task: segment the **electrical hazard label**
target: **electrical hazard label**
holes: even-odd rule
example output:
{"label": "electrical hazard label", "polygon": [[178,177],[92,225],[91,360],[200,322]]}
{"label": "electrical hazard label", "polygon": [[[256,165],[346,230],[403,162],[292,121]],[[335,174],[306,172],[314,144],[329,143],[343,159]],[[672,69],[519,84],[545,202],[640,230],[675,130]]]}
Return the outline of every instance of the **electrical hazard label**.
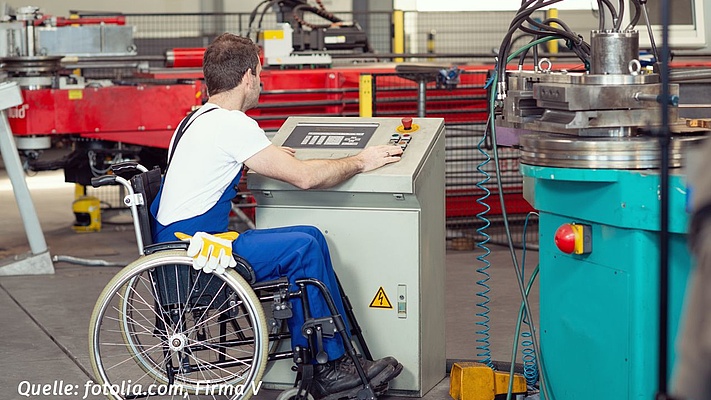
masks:
{"label": "electrical hazard label", "polygon": [[381,286],[373,299],[368,307],[372,308],[393,309],[393,307],[384,290]]}

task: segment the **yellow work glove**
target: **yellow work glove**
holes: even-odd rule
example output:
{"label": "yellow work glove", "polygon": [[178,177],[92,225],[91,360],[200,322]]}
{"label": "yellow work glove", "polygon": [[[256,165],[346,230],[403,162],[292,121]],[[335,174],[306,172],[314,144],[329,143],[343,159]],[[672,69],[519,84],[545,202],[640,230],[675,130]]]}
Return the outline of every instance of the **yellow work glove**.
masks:
{"label": "yellow work glove", "polygon": [[181,240],[189,240],[190,243],[187,252],[188,256],[193,257],[193,265],[194,269],[198,270],[202,269],[205,273],[213,273],[222,274],[228,268],[234,268],[236,265],[236,261],[232,255],[232,242],[240,235],[236,232],[227,232],[213,235],[203,232],[198,232],[192,236],[176,231],[175,236]]}

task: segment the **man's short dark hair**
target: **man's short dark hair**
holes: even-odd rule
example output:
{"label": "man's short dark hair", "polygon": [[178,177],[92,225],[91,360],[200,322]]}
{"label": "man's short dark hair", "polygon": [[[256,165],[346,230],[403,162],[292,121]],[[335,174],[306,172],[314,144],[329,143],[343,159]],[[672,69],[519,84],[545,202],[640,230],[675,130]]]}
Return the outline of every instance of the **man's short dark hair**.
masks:
{"label": "man's short dark hair", "polygon": [[224,33],[219,36],[207,47],[203,59],[203,72],[208,92],[210,96],[233,89],[240,84],[243,76],[249,69],[256,75],[259,62],[259,47],[248,38],[228,33]]}

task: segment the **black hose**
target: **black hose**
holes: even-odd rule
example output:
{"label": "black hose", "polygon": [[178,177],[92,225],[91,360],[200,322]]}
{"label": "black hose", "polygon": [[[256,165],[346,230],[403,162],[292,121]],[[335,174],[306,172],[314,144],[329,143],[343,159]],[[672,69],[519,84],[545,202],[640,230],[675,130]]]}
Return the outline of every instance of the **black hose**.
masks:
{"label": "black hose", "polygon": [[626,0],[619,0],[618,18],[617,19],[615,25],[615,30],[619,31],[620,30],[622,21],[624,16],[625,8],[625,4],[624,4]]}
{"label": "black hose", "polygon": [[[601,0],[607,8],[611,15],[613,22],[617,20],[618,20],[618,14],[610,0]],[[603,12],[602,8],[600,12]]]}
{"label": "black hose", "polygon": [[637,24],[638,23],[640,18],[641,18],[641,5],[638,0],[632,0],[632,4],[634,5],[635,9],[635,13],[632,19],[629,24],[626,28],[625,31],[630,30],[634,28]]}
{"label": "black hose", "polygon": [[[497,77],[500,83],[505,81],[505,71],[507,62],[507,58],[510,50],[511,39],[513,35],[530,16],[534,12],[544,7],[560,2],[561,0],[551,0],[547,1],[539,0],[529,0],[522,3],[522,5],[517,14],[513,19],[499,49],[497,69]],[[536,6],[529,7],[534,4]]]}
{"label": "black hose", "polygon": [[603,31],[605,26],[605,11],[603,8],[603,4],[602,0],[597,0],[598,6],[598,10],[599,18],[598,29],[599,31]]}
{"label": "black hose", "polygon": [[257,31],[260,31],[262,27],[262,23],[265,15],[268,9],[278,2],[278,0],[269,0],[262,11],[257,25]]}
{"label": "black hose", "polygon": [[271,0],[264,0],[258,4],[252,11],[249,18],[248,23],[248,30],[247,34],[249,38],[250,35],[252,30],[252,26],[256,17],[257,13],[259,12],[259,8],[267,3],[271,3],[273,1]]}

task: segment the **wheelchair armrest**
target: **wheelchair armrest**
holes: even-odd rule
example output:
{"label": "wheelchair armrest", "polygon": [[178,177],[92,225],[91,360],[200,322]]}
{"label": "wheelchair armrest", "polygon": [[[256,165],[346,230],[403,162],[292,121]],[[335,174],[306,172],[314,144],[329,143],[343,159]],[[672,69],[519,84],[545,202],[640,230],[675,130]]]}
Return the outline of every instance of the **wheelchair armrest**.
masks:
{"label": "wheelchair armrest", "polygon": [[165,242],[148,245],[144,247],[144,254],[149,255],[159,251],[168,250],[187,250],[188,246],[189,246],[189,242],[185,241],[171,241],[169,242]]}
{"label": "wheelchair armrest", "polygon": [[282,287],[288,288],[290,284],[287,277],[280,277],[280,278],[273,280],[258,282],[252,285],[252,289],[256,291],[259,290],[266,289],[264,290],[271,289],[278,289]]}
{"label": "wheelchair armrest", "polygon": [[117,176],[113,175],[101,175],[103,176],[92,177],[91,180],[91,185],[95,188],[108,185],[113,185],[117,184]]}

